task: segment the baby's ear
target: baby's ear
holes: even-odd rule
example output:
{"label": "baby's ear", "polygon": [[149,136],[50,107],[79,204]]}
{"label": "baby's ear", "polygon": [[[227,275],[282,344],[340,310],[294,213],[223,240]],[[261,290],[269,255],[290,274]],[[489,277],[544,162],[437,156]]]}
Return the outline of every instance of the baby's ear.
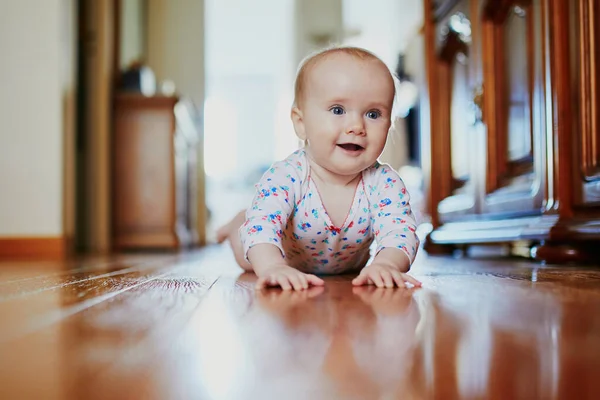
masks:
{"label": "baby's ear", "polygon": [[302,140],[306,140],[306,136],[302,111],[298,107],[294,106],[291,110],[291,117],[296,135]]}

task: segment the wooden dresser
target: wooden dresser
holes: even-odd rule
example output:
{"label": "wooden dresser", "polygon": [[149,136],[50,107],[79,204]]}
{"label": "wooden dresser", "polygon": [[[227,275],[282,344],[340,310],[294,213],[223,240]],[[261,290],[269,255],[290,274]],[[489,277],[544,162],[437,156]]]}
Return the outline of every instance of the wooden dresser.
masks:
{"label": "wooden dresser", "polygon": [[600,258],[600,151],[599,84],[600,2],[595,0],[425,0],[425,21],[424,30],[427,70],[428,119],[422,128],[429,213],[432,217],[433,231],[429,234],[426,246],[431,252],[467,248],[473,244],[500,244],[511,253],[550,262],[588,261]]}
{"label": "wooden dresser", "polygon": [[197,229],[197,158],[199,135],[195,125],[194,109],[190,104],[176,97],[147,97],[135,94],[117,94],[115,98],[112,173],[112,241],[114,250],[149,249],[178,249],[196,244],[198,240]]}

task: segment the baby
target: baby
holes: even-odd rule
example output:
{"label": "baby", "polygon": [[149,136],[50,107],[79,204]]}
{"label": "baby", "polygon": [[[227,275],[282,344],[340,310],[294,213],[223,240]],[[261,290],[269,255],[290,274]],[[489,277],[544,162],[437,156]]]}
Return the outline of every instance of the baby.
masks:
{"label": "baby", "polygon": [[[335,47],[320,52],[306,59],[298,71],[295,87],[295,99],[291,114],[295,132],[305,145],[282,161],[274,163],[258,182],[251,207],[237,216],[217,233],[219,241],[229,239],[237,261],[244,270],[255,272],[258,277],[257,288],[279,286],[285,290],[300,290],[325,283],[317,275],[361,271],[353,281],[353,285],[373,284],[379,287],[403,287],[408,283],[420,287],[420,282],[407,274],[418,248],[419,240],[415,232],[416,223],[409,204],[409,195],[401,179],[392,168],[377,161],[384,148],[390,127],[395,90],[394,79],[385,64],[369,51],[352,47]],[[367,266],[373,239],[377,245],[372,262]]]}

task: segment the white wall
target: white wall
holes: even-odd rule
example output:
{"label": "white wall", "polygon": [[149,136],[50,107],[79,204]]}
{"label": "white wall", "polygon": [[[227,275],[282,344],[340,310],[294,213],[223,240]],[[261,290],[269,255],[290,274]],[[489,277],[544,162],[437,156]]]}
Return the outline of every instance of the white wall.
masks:
{"label": "white wall", "polygon": [[62,104],[63,108],[62,116],[64,137],[63,142],[64,197],[63,202],[63,232],[67,238],[72,239],[75,234],[76,195],[75,190],[76,173],[75,169],[76,162],[75,158],[76,144],[77,82],[77,43],[78,39],[77,32],[77,0],[61,0],[61,45],[62,52],[60,57],[61,67]]}
{"label": "white wall", "polygon": [[423,5],[421,0],[369,0],[368,4],[363,0],[343,0],[343,20],[347,32],[356,30],[360,32],[357,36],[348,37],[344,43],[366,48],[378,55],[391,69],[395,69],[398,55],[405,51],[410,39],[414,36],[423,23]]}
{"label": "white wall", "polygon": [[147,59],[148,64],[155,73],[159,88],[161,81],[170,80],[174,82],[178,93],[191,98],[200,110],[203,106],[204,98],[204,0],[148,0],[148,15],[147,23],[148,41],[147,46],[148,50]]}
{"label": "white wall", "polygon": [[209,232],[228,220],[239,210],[248,206],[254,192],[253,184],[273,161],[283,158],[299,147],[290,118],[290,111],[293,98],[293,81],[296,69],[294,30],[295,25],[294,12],[295,0],[205,0],[206,56],[205,149],[205,165],[207,176],[207,205],[211,212]]}
{"label": "white wall", "polygon": [[120,35],[120,68],[125,69],[132,61],[140,61],[144,60],[145,42],[144,37],[145,33],[146,15],[145,13],[144,0],[122,0],[120,4],[120,26],[121,30]]}
{"label": "white wall", "polygon": [[[294,35],[294,0],[206,0],[206,60],[207,98],[206,131],[209,172],[215,161],[211,154],[222,153],[223,165],[231,171],[222,170],[222,174],[247,172],[259,165],[269,164],[278,158],[283,158],[297,148],[297,142],[289,116],[293,95],[293,81],[296,67]],[[219,110],[228,111],[225,122]],[[232,149],[231,140],[237,144]],[[223,140],[226,135],[232,139]]]}
{"label": "white wall", "polygon": [[307,55],[324,47],[334,44],[342,44],[344,40],[343,0],[295,0],[295,13],[296,27],[295,31],[296,51],[296,63],[302,61]]}
{"label": "white wall", "polygon": [[283,66],[293,66],[293,61],[287,56],[293,54],[293,46],[291,42],[293,31],[293,0],[207,0],[206,5],[206,13],[207,75],[234,75],[279,74]]}
{"label": "white wall", "polygon": [[64,0],[1,0],[0,5],[0,212],[0,236],[61,236],[63,232],[63,146],[62,66],[64,50],[61,46],[61,36],[64,32],[61,10]]}
{"label": "white wall", "polygon": [[[200,115],[203,114],[205,94],[205,49],[204,40],[205,30],[204,17],[205,7],[204,0],[147,0],[146,29],[147,38],[146,49],[146,62],[156,75],[159,91],[162,81],[169,80],[175,84],[176,94],[185,97],[193,102]],[[198,171],[198,225],[199,243],[205,243],[206,230],[205,181],[203,147],[202,143],[197,153]],[[199,129],[203,130],[202,121],[198,121]]]}

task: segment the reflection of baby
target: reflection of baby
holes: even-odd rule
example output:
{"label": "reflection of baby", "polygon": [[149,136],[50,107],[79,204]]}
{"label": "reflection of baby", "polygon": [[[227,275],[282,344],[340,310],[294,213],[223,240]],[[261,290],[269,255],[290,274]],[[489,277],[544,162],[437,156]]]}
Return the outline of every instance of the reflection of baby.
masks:
{"label": "reflection of baby", "polygon": [[[271,355],[276,355],[267,363],[256,363],[266,369],[256,371],[255,389],[265,397],[264,388],[269,387],[270,394],[283,398],[346,399],[380,398],[385,394],[407,393],[411,389],[408,377],[413,360],[415,345],[415,331],[419,318],[418,308],[412,298],[412,291],[378,289],[371,287],[352,287],[342,282],[329,282],[326,295],[324,287],[314,287],[302,292],[284,291],[271,291],[257,292],[257,307],[248,328],[252,336],[253,359],[260,360]],[[286,393],[286,384],[288,392],[290,386],[303,388],[301,393]],[[281,381],[273,382],[272,377],[282,377]],[[342,292],[353,290],[353,296]]]}
{"label": "reflection of baby", "polygon": [[348,331],[350,335],[353,353],[358,366],[379,390],[380,398],[384,394],[397,394],[401,391],[404,397],[410,392],[411,386],[409,379],[414,365],[414,354],[417,347],[416,328],[420,318],[420,313],[411,293],[399,290],[389,291],[366,288],[358,288],[354,291],[365,303],[371,305],[375,316],[373,324],[373,329],[369,332],[364,329],[364,324],[360,316],[350,317],[348,323]]}
{"label": "reflection of baby", "polygon": [[245,399],[272,399],[301,400],[308,399],[323,400],[336,399],[324,391],[328,381],[322,372],[324,358],[331,343],[330,325],[329,321],[334,321],[333,311],[316,298],[325,288],[315,287],[302,291],[273,291],[257,292],[255,306],[244,318],[241,328],[251,364],[247,371],[254,376],[248,379],[243,391]]}

